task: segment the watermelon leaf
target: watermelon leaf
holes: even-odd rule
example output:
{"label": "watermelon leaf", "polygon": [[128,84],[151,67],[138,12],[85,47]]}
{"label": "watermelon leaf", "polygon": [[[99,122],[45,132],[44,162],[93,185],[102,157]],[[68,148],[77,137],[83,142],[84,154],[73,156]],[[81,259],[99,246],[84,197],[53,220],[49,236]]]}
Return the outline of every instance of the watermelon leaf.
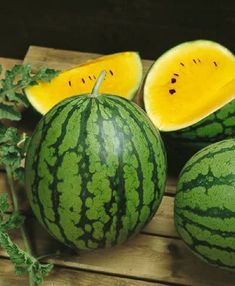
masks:
{"label": "watermelon leaf", "polygon": [[24,174],[22,165],[22,161],[25,157],[29,138],[25,133],[21,134],[18,134],[17,129],[13,127],[8,127],[8,128],[2,125],[0,125],[0,165],[2,165],[6,169],[10,169],[13,175],[13,179],[16,180],[20,180],[22,183],[24,179],[23,174]]}
{"label": "watermelon leaf", "polygon": [[[54,70],[43,67],[34,72],[32,67],[29,63],[24,65],[15,65],[12,69],[4,71],[5,73],[0,81],[0,119],[18,120],[22,119],[20,113],[18,110],[19,105],[24,105],[22,106],[28,107],[29,105],[28,101],[24,93],[24,89],[28,86],[35,85],[38,81],[42,81],[47,82],[56,76],[59,72]],[[2,70],[2,66],[0,69],[0,75]]]}
{"label": "watermelon leaf", "polygon": [[25,217],[19,214],[21,213],[18,212],[13,212],[9,217],[7,221],[8,222],[6,222],[1,226],[5,231],[9,231],[10,230],[19,228],[24,223]]}
{"label": "watermelon leaf", "polygon": [[22,250],[12,241],[7,233],[0,228],[0,245],[5,249],[9,256],[11,261],[14,263],[15,267],[16,274],[21,275],[27,273],[31,273],[32,281],[37,285],[41,284],[43,282],[43,278],[52,270],[53,266],[52,264],[43,264],[39,263],[39,261],[32,256],[26,252]]}
{"label": "watermelon leaf", "polygon": [[[20,133],[15,127],[8,127],[0,123],[0,166],[5,168],[13,203],[13,211],[11,214],[5,213],[9,210],[9,206],[7,193],[0,195],[0,247],[5,249],[14,265],[17,274],[29,273],[29,285],[32,286],[41,284],[45,276],[50,272],[53,267],[51,264],[41,264],[38,259],[33,257],[30,242],[24,226],[24,216],[21,216],[18,204],[18,195],[15,189],[15,185],[16,181],[24,182],[24,169],[23,164],[26,154],[29,138],[25,133]],[[2,78],[0,81],[0,119],[6,119],[12,121],[18,121],[22,118],[19,110],[19,106],[29,107],[29,103],[24,93],[24,88],[30,85],[36,85],[38,80],[49,81],[59,73],[51,69],[42,68],[35,72],[32,71],[32,65],[16,65],[10,70],[3,71],[2,66],[0,66],[0,73]],[[8,230],[20,228],[26,251],[21,250],[11,239],[8,233]]]}
{"label": "watermelon leaf", "polygon": [[52,270],[53,266],[52,264],[42,264],[35,258],[27,252],[20,249],[11,239],[7,232],[9,230],[18,228],[22,226],[24,222],[24,217],[18,211],[14,211],[11,215],[6,213],[9,209],[8,196],[5,192],[4,194],[0,195],[0,246],[5,249],[9,256],[11,261],[14,263],[16,272],[17,274],[21,274],[30,273],[32,281],[36,286],[43,282],[43,278]]}
{"label": "watermelon leaf", "polygon": [[7,199],[8,195],[7,193],[3,193],[0,197],[0,223],[2,222],[4,213],[8,210],[9,206],[8,201]]}

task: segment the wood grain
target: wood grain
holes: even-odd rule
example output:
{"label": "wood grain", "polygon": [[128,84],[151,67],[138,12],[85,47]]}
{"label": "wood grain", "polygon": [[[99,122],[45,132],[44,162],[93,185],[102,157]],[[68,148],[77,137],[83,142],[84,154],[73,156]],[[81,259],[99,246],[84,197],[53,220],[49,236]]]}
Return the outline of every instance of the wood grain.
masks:
{"label": "wood grain", "polygon": [[[74,285],[85,286],[162,286],[164,284],[141,281],[113,276],[109,276],[107,275],[78,270],[70,269],[66,267],[55,266],[53,270],[48,277],[47,276],[42,286],[70,286]],[[28,285],[28,279],[26,275],[22,276],[16,276],[14,272],[14,268],[8,259],[3,259],[3,257],[0,261],[0,286],[11,286],[15,285],[20,286],[24,286]]]}
{"label": "wood grain", "polygon": [[0,57],[0,63],[3,67],[4,69],[8,69],[12,67],[17,64],[21,64],[22,62],[23,61],[18,59],[6,58]]}
{"label": "wood grain", "polygon": [[[103,55],[96,53],[90,53],[75,51],[70,51],[58,49],[50,48],[35,46],[30,46],[26,54],[23,62],[33,64],[37,68],[42,66],[46,66],[55,69],[64,70],[79,65],[88,61],[96,58]],[[148,69],[152,65],[153,61],[149,60],[143,60],[143,74],[146,75]]]}
{"label": "wood grain", "polygon": [[26,54],[23,62],[33,64],[36,69],[41,68],[39,67],[44,66],[52,68],[57,70],[61,70],[68,69],[72,67],[80,64],[89,60],[94,59],[102,55],[98,54],[73,51],[60,50],[51,48],[50,48],[34,46],[30,46]]}
{"label": "wood grain", "polygon": [[178,237],[174,224],[174,218],[173,220],[174,212],[173,214],[174,202],[174,198],[172,197],[164,196],[159,208],[157,212],[153,218],[148,225],[144,228],[143,233],[171,237]]}

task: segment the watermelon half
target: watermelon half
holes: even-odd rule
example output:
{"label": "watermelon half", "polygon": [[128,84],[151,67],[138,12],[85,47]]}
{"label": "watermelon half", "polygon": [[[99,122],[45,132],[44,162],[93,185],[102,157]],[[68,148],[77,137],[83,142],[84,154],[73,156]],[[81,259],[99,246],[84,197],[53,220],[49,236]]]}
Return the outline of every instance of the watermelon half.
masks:
{"label": "watermelon half", "polygon": [[180,140],[192,142],[214,142],[222,139],[234,137],[235,133],[235,57],[228,49],[217,43],[205,40],[199,40],[181,44],[171,49],[160,57],[154,64],[150,70],[147,76],[144,88],[144,101],[146,112],[159,130],[166,132],[166,136],[177,138]]}
{"label": "watermelon half", "polygon": [[42,114],[48,112],[51,108],[64,99],[75,95],[86,94],[90,92],[95,83],[98,76],[102,70],[106,70],[106,77],[101,87],[100,93],[113,94],[132,100],[136,94],[142,81],[142,63],[138,53],[129,51],[127,52],[122,52],[99,57],[96,59],[89,61],[70,69],[60,72],[58,76],[54,78],[49,82],[40,82],[36,85],[25,88],[25,91],[27,98],[35,109]]}

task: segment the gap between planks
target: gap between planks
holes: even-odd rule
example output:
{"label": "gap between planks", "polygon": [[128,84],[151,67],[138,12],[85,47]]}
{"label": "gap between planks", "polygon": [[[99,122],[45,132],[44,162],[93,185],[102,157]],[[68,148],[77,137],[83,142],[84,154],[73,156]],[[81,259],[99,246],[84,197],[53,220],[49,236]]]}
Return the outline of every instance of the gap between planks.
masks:
{"label": "gap between planks", "polygon": [[[182,286],[187,286],[189,285],[174,283],[167,283],[164,281],[156,281],[156,279],[153,283],[153,281],[146,278],[147,279],[143,279],[139,277],[131,277],[124,275],[119,275],[111,273],[100,272],[96,272],[92,270],[84,269],[79,269],[79,271],[83,271],[85,272],[97,274],[106,275],[110,277],[118,277],[123,279],[124,278],[129,280],[130,281],[137,281],[143,283],[149,283],[146,285],[152,285],[156,286],[160,285],[177,286],[175,285]],[[59,267],[62,267],[68,269],[78,270],[78,268],[70,266],[63,265],[63,266],[60,264],[53,264]],[[129,286],[129,284],[127,285]]]}
{"label": "gap between planks", "polygon": [[[53,270],[48,277],[46,277],[44,281],[43,286],[68,286],[73,285],[76,280],[76,285],[83,286],[118,286],[157,286],[172,285],[170,284],[166,284],[154,283],[146,281],[135,279],[122,277],[99,273],[87,271],[88,270],[80,270],[66,267],[66,266],[55,265]],[[1,285],[8,286],[16,285],[19,286],[25,286],[28,281],[27,275],[16,276],[14,272],[14,268],[12,264],[8,258],[4,257],[0,257],[0,279]]]}

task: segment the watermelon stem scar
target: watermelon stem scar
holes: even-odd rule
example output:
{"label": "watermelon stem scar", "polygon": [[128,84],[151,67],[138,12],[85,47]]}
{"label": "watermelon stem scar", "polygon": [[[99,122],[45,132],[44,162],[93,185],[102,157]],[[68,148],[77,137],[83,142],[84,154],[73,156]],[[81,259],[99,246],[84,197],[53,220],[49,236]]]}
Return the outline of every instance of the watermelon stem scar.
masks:
{"label": "watermelon stem scar", "polygon": [[96,81],[91,94],[91,97],[97,97],[98,95],[98,91],[100,87],[100,86],[104,79],[106,75],[106,71],[104,69],[99,75]]}

